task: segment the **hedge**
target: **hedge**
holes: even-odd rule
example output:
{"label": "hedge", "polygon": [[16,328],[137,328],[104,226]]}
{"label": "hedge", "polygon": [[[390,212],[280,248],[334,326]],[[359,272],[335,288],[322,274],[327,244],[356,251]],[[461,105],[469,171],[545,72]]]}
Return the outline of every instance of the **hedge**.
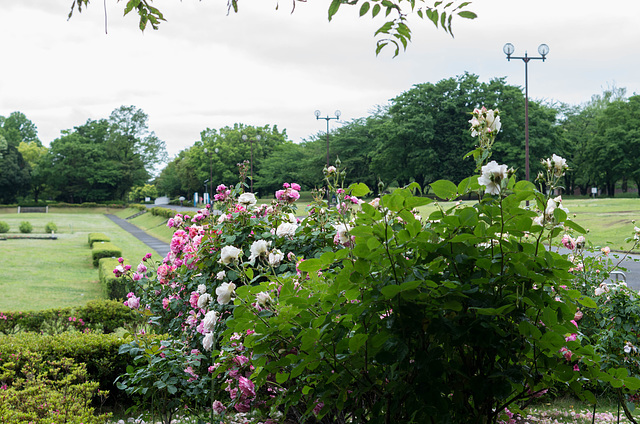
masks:
{"label": "hedge", "polygon": [[[117,259],[108,257],[99,259],[99,280],[103,289],[105,296],[110,299],[124,299],[128,291],[125,280],[121,277],[117,277],[113,272],[114,268],[120,264]],[[126,265],[125,261],[124,265]]]}
{"label": "hedge", "polygon": [[68,332],[55,335],[43,335],[35,333],[20,333],[8,336],[0,337],[0,364],[4,361],[13,361],[17,370],[27,365],[30,352],[40,354],[45,361],[54,361],[68,358],[77,363],[84,363],[90,380],[97,381],[101,389],[110,391],[113,398],[117,397],[122,392],[115,387],[114,382],[125,370],[130,358],[126,355],[119,355],[119,347],[123,344],[131,341],[131,337],[123,337],[113,334]]}
{"label": "hedge", "polygon": [[93,244],[92,250],[93,266],[97,267],[101,258],[121,257],[122,253],[121,249],[112,243],[108,242],[98,242]]}
{"label": "hedge", "polygon": [[88,234],[88,243],[90,247],[93,247],[93,244],[97,242],[109,242],[111,241],[109,237],[102,233],[94,232]]}
{"label": "hedge", "polygon": [[161,207],[155,207],[150,209],[153,216],[160,216],[169,219],[169,218],[173,218],[176,214],[177,213],[175,210]]}
{"label": "hedge", "polygon": [[90,330],[105,333],[111,333],[133,320],[134,315],[130,309],[119,301],[113,300],[95,300],[88,302],[85,306],[74,308],[61,308],[36,311],[10,312],[0,312],[0,333],[6,335],[15,334],[19,332],[31,332],[51,334],[56,334],[73,329],[83,331]]}

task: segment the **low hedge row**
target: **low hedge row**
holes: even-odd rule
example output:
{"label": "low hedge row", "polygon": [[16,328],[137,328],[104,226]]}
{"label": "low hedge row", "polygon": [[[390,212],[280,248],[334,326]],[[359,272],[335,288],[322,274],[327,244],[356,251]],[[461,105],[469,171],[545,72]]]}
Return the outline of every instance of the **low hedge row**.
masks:
{"label": "low hedge row", "polygon": [[169,218],[173,218],[176,214],[177,213],[175,210],[161,207],[155,207],[150,210],[153,216],[160,216],[169,219]]}
{"label": "low hedge row", "polygon": [[[37,354],[44,361],[50,362],[57,361],[67,358],[78,364],[85,364],[89,380],[98,382],[100,389],[111,391],[111,401],[117,401],[118,397],[124,398],[121,391],[115,387],[114,382],[125,370],[130,358],[126,355],[118,354],[121,344],[131,342],[131,337],[124,337],[113,334],[67,332],[55,335],[43,335],[35,333],[20,333],[8,336],[0,337],[0,372],[8,367],[18,371],[29,367],[33,354]],[[3,383],[11,387],[11,380]]]}
{"label": "low hedge row", "polygon": [[[122,277],[118,277],[112,272],[119,264],[117,259],[108,257],[110,258],[101,258],[99,261],[99,280],[107,298],[112,299],[125,299],[128,292],[129,291],[125,281]],[[123,265],[127,265],[126,260]]]}
{"label": "low hedge row", "polygon": [[48,334],[58,334],[73,329],[84,331],[89,330],[104,333],[112,333],[118,328],[133,320],[134,316],[130,309],[119,301],[115,300],[95,300],[89,302],[84,306],[76,308],[63,308],[35,311],[9,312],[0,312],[0,333],[6,335],[15,334],[21,332],[32,332]]}
{"label": "low hedge row", "polygon": [[93,247],[93,244],[97,242],[109,242],[111,241],[109,237],[102,233],[94,232],[88,234],[88,243],[90,247]]}
{"label": "low hedge row", "polygon": [[93,266],[98,267],[100,258],[116,258],[122,256],[122,252],[120,248],[110,242],[95,242],[92,247],[92,252]]}
{"label": "low hedge row", "polygon": [[40,202],[37,203],[33,202],[26,202],[11,204],[0,205],[0,208],[17,208],[18,206],[23,207],[41,207],[45,206],[65,208],[97,208],[101,207],[114,208],[126,208],[126,203],[119,201],[111,201],[113,202],[106,203],[86,202],[78,204],[74,203],[58,202],[46,202],[48,203]]}

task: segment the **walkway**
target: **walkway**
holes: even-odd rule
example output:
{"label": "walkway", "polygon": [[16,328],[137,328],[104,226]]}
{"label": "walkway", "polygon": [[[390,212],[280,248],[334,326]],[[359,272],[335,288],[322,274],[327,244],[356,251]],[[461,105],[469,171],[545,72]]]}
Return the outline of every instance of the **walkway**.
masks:
{"label": "walkway", "polygon": [[146,233],[142,230],[124,219],[119,218],[112,214],[105,214],[105,216],[112,220],[115,223],[141,241],[156,252],[163,258],[169,253],[170,249],[168,244]]}

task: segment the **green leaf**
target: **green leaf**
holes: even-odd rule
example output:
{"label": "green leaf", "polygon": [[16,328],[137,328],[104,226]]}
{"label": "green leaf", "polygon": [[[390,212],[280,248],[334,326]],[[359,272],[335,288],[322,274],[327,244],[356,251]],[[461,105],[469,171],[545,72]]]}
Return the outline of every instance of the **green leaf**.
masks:
{"label": "green leaf", "polygon": [[352,353],[356,353],[366,342],[368,338],[368,334],[357,334],[355,335],[349,339],[349,349]]}
{"label": "green leaf", "polygon": [[280,384],[284,383],[285,382],[289,379],[289,374],[287,373],[277,373],[276,376],[276,382]]}
{"label": "green leaf", "polygon": [[582,234],[586,234],[586,230],[581,226],[575,222],[571,220],[566,220],[564,223],[565,226],[570,228]]}
{"label": "green leaf", "polygon": [[457,311],[461,311],[462,309],[462,304],[458,301],[452,300],[450,300],[445,302],[442,306],[443,309],[447,309]]}
{"label": "green leaf", "polygon": [[578,302],[584,306],[590,308],[597,308],[597,304],[596,303],[592,298],[585,296],[579,299],[578,298]]}
{"label": "green leaf", "polygon": [[457,186],[450,181],[446,180],[439,180],[430,184],[431,187],[435,195],[442,199],[448,200],[453,198],[457,196]]}
{"label": "green leaf", "polygon": [[[376,17],[379,13],[381,9],[381,6],[379,4],[375,4],[372,10],[372,17]],[[385,44],[386,46],[386,43]]]}
{"label": "green leaf", "polygon": [[333,0],[329,8],[328,13],[328,18],[330,22],[332,18],[335,14],[336,14],[341,4],[341,0]]}
{"label": "green leaf", "polygon": [[325,266],[325,262],[318,258],[310,258],[312,259],[307,259],[302,262],[298,265],[298,269],[302,271],[309,272],[311,273],[316,272]]}
{"label": "green leaf", "polygon": [[359,16],[361,17],[367,13],[370,7],[370,3],[368,2],[366,2],[362,4],[362,5],[359,12]]}
{"label": "green leaf", "polygon": [[386,286],[381,289],[381,292],[387,300],[397,295],[401,290],[400,286],[393,284]]}
{"label": "green leaf", "polygon": [[473,19],[477,18],[477,14],[473,13],[475,12],[467,11],[461,11],[457,14],[461,17],[467,19]]}
{"label": "green leaf", "polygon": [[362,197],[370,193],[370,190],[366,184],[362,183],[357,183],[349,185],[349,190],[351,190],[351,195],[358,197]]}

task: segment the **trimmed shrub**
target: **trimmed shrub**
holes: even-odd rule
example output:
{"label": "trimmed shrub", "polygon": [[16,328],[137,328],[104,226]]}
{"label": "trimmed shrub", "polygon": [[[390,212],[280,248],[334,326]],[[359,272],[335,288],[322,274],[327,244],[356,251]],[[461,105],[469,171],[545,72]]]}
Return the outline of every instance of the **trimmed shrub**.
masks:
{"label": "trimmed shrub", "polygon": [[98,382],[101,389],[110,391],[112,397],[118,396],[121,392],[114,387],[114,382],[126,368],[129,357],[119,354],[120,345],[131,341],[130,337],[125,338],[112,334],[68,332],[56,335],[45,335],[34,333],[19,333],[15,335],[0,337],[0,364],[14,363],[14,370],[24,369],[28,365],[30,357],[29,353],[37,353],[45,361],[58,361],[64,358],[69,358],[78,364],[82,363],[86,365],[86,369],[89,379]]}
{"label": "trimmed shrub", "polygon": [[0,422],[45,424],[54,423],[83,424],[101,424],[110,418],[111,414],[95,415],[95,411],[91,404],[92,399],[105,394],[99,390],[99,383],[87,379],[88,375],[85,364],[79,363],[67,358],[56,360],[45,360],[40,354],[33,352],[20,353],[19,356],[23,365],[19,368],[12,358],[5,362],[0,361],[0,374],[3,378],[3,386],[0,395]]}
{"label": "trimmed shrub", "polygon": [[135,209],[136,209],[139,211],[146,211],[147,209],[147,207],[143,204],[130,204],[129,207]]}
{"label": "trimmed shrub", "polygon": [[90,247],[93,247],[93,244],[97,242],[109,242],[111,241],[109,237],[102,233],[94,232],[88,234],[88,243]]}
{"label": "trimmed shrub", "polygon": [[97,267],[101,258],[120,257],[122,253],[121,249],[112,243],[108,242],[93,243],[92,251],[93,265]]}
{"label": "trimmed shrub", "polygon": [[56,223],[50,222],[45,225],[45,232],[48,233],[57,232],[58,230]]}
{"label": "trimmed shrub", "polygon": [[20,223],[19,229],[21,233],[31,233],[33,229],[33,227],[31,223],[27,221],[24,221]]}
{"label": "trimmed shrub", "polygon": [[160,216],[169,219],[169,218],[173,218],[176,214],[177,213],[175,210],[161,207],[155,207],[150,209],[153,216]]}
{"label": "trimmed shrub", "polygon": [[0,334],[9,335],[21,332],[33,332],[52,335],[68,331],[94,331],[106,333],[112,333],[118,328],[123,327],[134,318],[130,309],[119,301],[111,300],[95,300],[88,302],[85,306],[76,308],[64,308],[34,311],[0,312]]}
{"label": "trimmed shrub", "polygon": [[112,333],[118,328],[123,327],[134,319],[134,314],[132,310],[121,302],[116,300],[96,300],[88,302],[84,307],[77,309],[76,315],[79,319],[83,320],[89,328],[97,329],[101,329],[103,333]]}
{"label": "trimmed shrub", "polygon": [[118,259],[109,257],[99,259],[99,279],[105,295],[108,299],[124,299],[128,291],[127,282],[124,278],[116,276],[113,271],[119,264]]}
{"label": "trimmed shrub", "polygon": [[10,228],[8,224],[6,222],[2,221],[0,221],[0,233],[6,233],[8,232]]}

